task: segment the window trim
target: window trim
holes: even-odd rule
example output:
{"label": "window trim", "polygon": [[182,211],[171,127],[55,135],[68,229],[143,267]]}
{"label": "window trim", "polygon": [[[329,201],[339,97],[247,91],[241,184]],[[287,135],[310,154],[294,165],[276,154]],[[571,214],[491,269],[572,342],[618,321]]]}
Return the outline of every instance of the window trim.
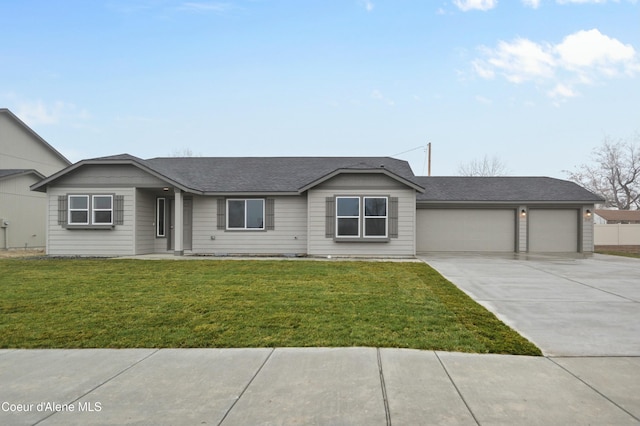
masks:
{"label": "window trim", "polygon": [[[361,206],[362,204],[360,196],[335,196],[335,238],[340,239],[357,239],[361,238]],[[339,210],[339,199],[358,199],[358,216],[341,216],[338,214]],[[358,231],[357,235],[339,235],[339,223],[340,219],[357,219],[358,221],[357,229]]]}
{"label": "window trim", "polygon": [[[67,215],[67,224],[73,226],[77,226],[90,225],[91,214],[90,212],[91,204],[90,195],[86,194],[68,194],[67,197],[68,202]],[[72,208],[72,198],[82,198],[86,199],[86,209],[82,209]],[[87,218],[85,222],[78,222],[72,221],[72,212],[78,212],[87,212]]]}
{"label": "window trim", "polygon": [[[118,196],[113,193],[68,193],[62,196],[65,200],[65,204],[64,208],[66,211],[65,215],[66,223],[58,222],[64,229],[102,229],[107,230],[112,229],[116,226],[121,224],[121,219],[117,219],[118,209],[116,208]],[[111,209],[98,209],[94,208],[94,197],[110,197],[111,201]],[[95,222],[95,212],[111,211],[111,223]],[[85,198],[87,201],[88,209],[71,209],[71,200],[74,198]],[[83,211],[87,213],[87,222],[73,222],[71,219],[71,212]]]}
{"label": "window trim", "polygon": [[[166,197],[156,197],[156,238],[166,238],[166,220],[167,216],[166,205]],[[160,203],[162,200],[162,209],[160,209]],[[162,218],[160,218],[162,212]],[[162,224],[162,228],[159,227]],[[162,219],[162,223],[161,223],[161,219]]]}
{"label": "window trim", "polygon": [[[382,238],[387,239],[389,236],[389,196],[362,196],[362,219],[363,217],[362,230],[363,238],[372,239],[380,239]],[[366,199],[385,199],[385,216],[366,216]],[[366,225],[367,219],[385,219],[385,231],[384,235],[367,235],[366,230]]]}
{"label": "window trim", "polygon": [[[369,242],[373,243],[386,242],[390,242],[390,203],[391,197],[388,195],[335,195],[333,212],[335,216],[333,220],[334,228],[333,238],[335,242],[354,242],[358,243]],[[339,218],[356,218],[356,216],[338,216],[338,200],[342,198],[354,198],[359,200],[358,231],[358,235],[339,235],[338,230],[338,222]],[[365,216],[366,211],[365,206],[365,199],[380,198],[385,199],[386,207],[386,216]],[[366,219],[381,219],[385,218],[385,235],[366,235]]]}
{"label": "window trim", "polygon": [[[225,201],[226,215],[225,231],[238,231],[242,232],[261,231],[266,231],[266,198],[227,198]],[[247,218],[248,212],[247,203],[250,201],[260,201],[262,208],[262,220],[261,227],[247,227]],[[230,216],[229,207],[230,201],[244,201],[244,221],[243,219],[244,227],[230,227]]]}
{"label": "window trim", "polygon": [[[109,226],[114,224],[114,198],[112,194],[95,194],[91,196],[91,224],[99,226]],[[109,198],[110,202],[110,209],[96,208],[95,204],[96,198],[102,198]],[[96,219],[96,212],[104,212],[106,211],[110,212],[110,222],[98,222]]]}

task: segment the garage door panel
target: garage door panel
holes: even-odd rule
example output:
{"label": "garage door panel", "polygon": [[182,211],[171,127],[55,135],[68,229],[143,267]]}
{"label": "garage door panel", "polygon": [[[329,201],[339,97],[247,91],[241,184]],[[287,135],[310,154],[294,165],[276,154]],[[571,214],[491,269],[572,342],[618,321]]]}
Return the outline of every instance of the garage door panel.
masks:
{"label": "garage door panel", "polygon": [[529,212],[529,252],[577,252],[579,239],[578,222],[579,211],[576,209],[531,209]]}
{"label": "garage door panel", "polygon": [[496,252],[513,252],[515,248],[515,210],[511,209],[418,209],[417,214],[417,251],[450,251],[454,252],[473,251]]}

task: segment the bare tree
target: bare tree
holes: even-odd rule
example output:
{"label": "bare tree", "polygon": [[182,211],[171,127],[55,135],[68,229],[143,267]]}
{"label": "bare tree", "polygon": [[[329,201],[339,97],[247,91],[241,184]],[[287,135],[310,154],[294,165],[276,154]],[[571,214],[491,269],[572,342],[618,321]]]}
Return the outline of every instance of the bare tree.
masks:
{"label": "bare tree", "polygon": [[575,171],[564,171],[569,174],[569,179],[579,184],[606,199],[606,207],[615,207],[621,210],[627,210],[640,207],[640,132],[625,139],[614,139],[606,136],[601,146],[594,149],[592,153],[593,163],[579,166]]}
{"label": "bare tree", "polygon": [[508,174],[508,170],[505,163],[496,156],[489,158],[486,154],[482,160],[473,160],[470,162],[461,164],[458,169],[458,174],[462,176],[503,176]]}
{"label": "bare tree", "polygon": [[185,148],[181,149],[174,149],[170,155],[170,157],[198,157],[201,155],[197,155],[189,148]]}

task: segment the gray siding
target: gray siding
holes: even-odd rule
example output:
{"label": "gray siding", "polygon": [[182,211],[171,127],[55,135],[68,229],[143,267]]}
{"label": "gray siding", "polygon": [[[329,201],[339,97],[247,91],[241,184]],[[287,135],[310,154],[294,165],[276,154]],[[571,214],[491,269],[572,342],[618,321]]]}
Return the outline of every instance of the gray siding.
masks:
{"label": "gray siding", "polygon": [[219,198],[199,196],[193,196],[193,253],[204,254],[302,254],[306,253],[307,241],[306,237],[307,203],[306,196],[291,196],[269,197],[275,200],[274,230],[264,231],[229,231],[217,229],[217,206]]}
{"label": "gray siding", "polygon": [[56,182],[56,186],[63,186],[80,188],[88,186],[92,187],[98,184],[107,187],[122,187],[155,188],[167,186],[165,182],[134,166],[128,165],[93,165],[79,168],[60,178]]}
{"label": "gray siding", "polygon": [[0,182],[0,218],[9,222],[9,227],[0,229],[0,249],[23,248],[45,248],[45,236],[46,194],[30,191],[28,187],[39,180],[35,174],[4,178]]}
{"label": "gray siding", "polygon": [[[151,192],[136,190],[135,202],[136,206],[135,213],[135,254],[145,254],[157,252],[156,247],[155,226],[156,214],[155,210],[156,196]],[[162,239],[164,242],[164,247],[166,250],[166,239]]]}
{"label": "gray siding", "polygon": [[[581,251],[585,253],[593,253],[594,249],[594,206],[592,205],[582,206],[581,212],[582,224],[582,244]],[[587,209],[591,211],[591,215],[589,218],[586,214]]]}
{"label": "gray siding", "polygon": [[[402,257],[415,255],[416,192],[395,180],[383,175],[373,174],[342,174],[308,191],[308,255],[329,256],[377,256]],[[325,233],[326,199],[337,195],[382,196],[398,197],[398,238],[390,238],[388,242],[335,242],[333,238],[328,238]]]}
{"label": "gray siding", "polygon": [[0,169],[35,169],[47,177],[68,165],[64,161],[38,138],[23,127],[7,114],[0,113]]}
{"label": "gray siding", "polygon": [[[46,194],[31,192],[29,187],[39,180],[33,175],[6,178],[0,181],[0,217],[7,220],[11,223],[7,229],[0,229],[0,249],[6,248],[45,247],[46,241],[45,219],[46,215]],[[33,169],[46,176],[50,175],[69,165],[39,138],[19,123],[9,113],[0,113],[0,169]]]}
{"label": "gray siding", "polygon": [[[517,252],[527,252],[527,243],[528,239],[527,232],[527,216],[528,214],[526,206],[519,206],[516,212],[518,224],[518,233]],[[521,213],[524,208],[525,212],[526,212],[524,216]]]}
{"label": "gray siding", "polygon": [[[112,188],[100,186],[101,187],[85,187],[81,189],[74,187],[50,187],[47,194],[48,198],[48,229],[47,254],[55,256],[110,256],[131,255],[135,254],[134,230],[135,192],[133,188]],[[58,195],[65,195],[70,193],[111,193],[124,196],[124,224],[106,230],[74,229],[67,229],[58,224]]]}

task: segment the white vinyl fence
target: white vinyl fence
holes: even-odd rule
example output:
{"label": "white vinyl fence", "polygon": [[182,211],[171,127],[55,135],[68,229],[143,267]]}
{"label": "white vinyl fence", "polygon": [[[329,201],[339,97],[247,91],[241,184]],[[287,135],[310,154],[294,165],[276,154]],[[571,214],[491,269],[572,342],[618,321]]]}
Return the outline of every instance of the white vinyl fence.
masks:
{"label": "white vinyl fence", "polygon": [[640,224],[594,224],[594,245],[640,245]]}

